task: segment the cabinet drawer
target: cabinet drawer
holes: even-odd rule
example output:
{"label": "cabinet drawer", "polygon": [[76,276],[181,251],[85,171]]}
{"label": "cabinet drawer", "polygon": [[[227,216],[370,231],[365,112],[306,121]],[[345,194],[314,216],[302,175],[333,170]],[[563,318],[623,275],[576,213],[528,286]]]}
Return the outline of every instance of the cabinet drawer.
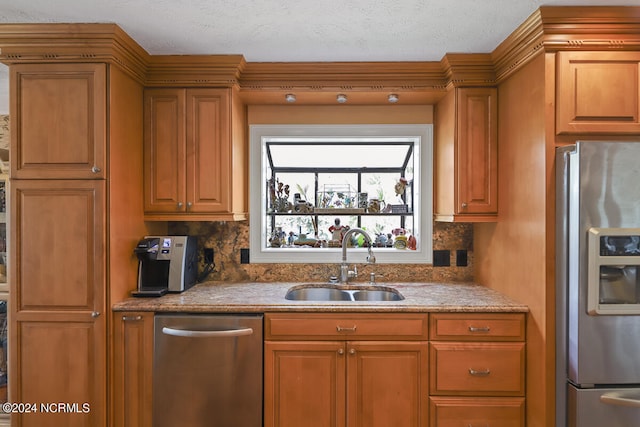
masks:
{"label": "cabinet drawer", "polygon": [[524,398],[456,398],[430,397],[431,427],[466,427],[470,426],[512,427],[521,427],[525,425],[525,411]]}
{"label": "cabinet drawer", "polygon": [[524,343],[481,343],[431,342],[430,347],[430,386],[431,394],[440,395],[517,396],[524,396]]}
{"label": "cabinet drawer", "polygon": [[430,340],[443,341],[523,341],[525,336],[525,319],[524,314],[520,313],[488,314],[477,313],[472,314],[452,313],[437,313],[431,315],[430,324]]}
{"label": "cabinet drawer", "polygon": [[266,313],[265,318],[265,339],[276,340],[280,339],[287,340],[339,340],[366,339],[401,340],[426,340],[428,335],[428,316],[424,314],[346,314],[324,313],[304,314]]}

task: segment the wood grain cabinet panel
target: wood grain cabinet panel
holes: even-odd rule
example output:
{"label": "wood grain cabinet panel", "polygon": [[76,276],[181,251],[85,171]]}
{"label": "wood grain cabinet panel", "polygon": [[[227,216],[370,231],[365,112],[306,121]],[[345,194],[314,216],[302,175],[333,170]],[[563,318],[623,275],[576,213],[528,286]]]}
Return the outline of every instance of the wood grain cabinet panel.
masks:
{"label": "wood grain cabinet panel", "polygon": [[432,395],[446,395],[450,394],[473,395],[510,395],[519,396],[524,394],[524,343],[479,343],[431,342],[430,347],[430,353],[432,369],[430,378],[431,384],[430,390]]}
{"label": "wood grain cabinet panel", "polygon": [[423,314],[346,314],[308,313],[303,316],[298,314],[272,313],[265,320],[265,335],[266,339],[343,340],[365,339],[372,340],[426,340],[428,335],[427,321],[428,317]]}
{"label": "wood grain cabinet panel", "polygon": [[113,401],[114,413],[113,426],[130,427],[152,427],[152,378],[153,356],[153,330],[154,312],[113,312],[114,334],[114,369],[113,376],[114,388]]}
{"label": "wood grain cabinet panel", "polygon": [[299,426],[320,427],[344,427],[345,423],[346,400],[344,342],[309,342],[266,341],[265,346],[265,393],[264,398],[265,408],[264,427],[295,427]]}
{"label": "wood grain cabinet panel", "polygon": [[11,175],[13,179],[69,178],[78,179],[100,179],[105,177],[106,141],[106,95],[106,64],[70,64],[20,64],[11,66],[11,88],[10,99],[12,115],[11,135]]}
{"label": "wood grain cabinet panel", "polygon": [[237,123],[244,117],[241,109],[239,113],[232,89],[198,88],[145,89],[144,102],[144,117],[145,134],[144,138],[145,216],[151,220],[229,220],[246,218],[246,176],[248,172],[246,162],[246,143]]}
{"label": "wood grain cabinet panel", "polygon": [[[425,339],[427,315],[301,314],[267,313],[265,317],[265,427],[302,426],[340,426],[385,427],[390,425],[421,427],[428,424],[428,345]],[[396,330],[400,336],[393,340],[375,337],[389,337]],[[309,337],[302,336],[305,327],[310,331]],[[348,331],[340,330],[344,326]]]}
{"label": "wood grain cabinet panel", "polygon": [[105,299],[106,275],[105,235],[102,231],[105,227],[105,182],[101,180],[13,180],[11,188],[11,211],[13,222],[11,229],[12,268],[10,348],[12,361],[10,380],[11,400],[17,402],[63,402],[87,404],[90,410],[79,414],[63,414],[40,412],[36,414],[14,414],[12,423],[22,426],[58,425],[79,426],[103,426],[106,421],[107,358],[106,303]]}
{"label": "wood grain cabinet panel", "polygon": [[525,317],[524,313],[432,313],[429,320],[430,334],[429,376],[430,386],[430,427],[458,427],[477,426],[520,427],[525,425]]}
{"label": "wood grain cabinet panel", "polygon": [[430,339],[438,341],[523,341],[525,336],[525,326],[524,315],[517,313],[504,313],[498,314],[486,313],[476,313],[467,315],[460,313],[433,313],[430,319]]}
{"label": "wood grain cabinet panel", "polygon": [[556,114],[557,118],[556,129],[557,134],[595,133],[606,134],[627,134],[640,132],[640,52],[558,52],[557,57],[557,70],[558,74],[556,100]]}
{"label": "wood grain cabinet panel", "polygon": [[430,397],[430,427],[482,427],[486,426],[495,427],[523,427],[525,423],[525,411],[524,398],[464,398]]}
{"label": "wood grain cabinet panel", "polygon": [[455,88],[436,105],[435,126],[435,217],[436,221],[461,222],[477,222],[496,221],[497,211],[497,89],[489,87],[484,88]]}

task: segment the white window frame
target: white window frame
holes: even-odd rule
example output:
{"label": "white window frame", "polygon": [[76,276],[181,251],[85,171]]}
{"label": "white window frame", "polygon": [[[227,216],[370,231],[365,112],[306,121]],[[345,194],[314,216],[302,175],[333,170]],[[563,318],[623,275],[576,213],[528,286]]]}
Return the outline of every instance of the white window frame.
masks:
{"label": "white window frame", "polygon": [[[294,137],[331,137],[354,138],[405,138],[414,142],[415,161],[420,162],[413,179],[421,184],[414,187],[414,195],[416,202],[414,206],[414,221],[419,218],[419,229],[416,233],[416,237],[419,242],[417,250],[402,250],[390,248],[374,248],[377,263],[422,264],[432,264],[433,214],[432,204],[433,196],[433,124],[400,124],[396,125],[250,125],[250,153],[250,263],[340,263],[342,248],[266,248],[267,213],[265,200],[267,199],[264,170],[266,163],[264,152],[266,142],[275,139],[284,139]],[[366,263],[367,252],[366,248],[348,248],[348,261],[354,263]]]}

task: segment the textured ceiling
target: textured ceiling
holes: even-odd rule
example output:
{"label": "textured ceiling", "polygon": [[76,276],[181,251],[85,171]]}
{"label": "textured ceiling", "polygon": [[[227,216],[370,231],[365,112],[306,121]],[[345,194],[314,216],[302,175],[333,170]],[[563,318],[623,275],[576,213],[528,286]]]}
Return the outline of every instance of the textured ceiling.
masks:
{"label": "textured ceiling", "polygon": [[[109,22],[117,24],[151,54],[242,54],[248,62],[313,61],[439,61],[447,53],[487,53],[492,51],[518,26],[540,6],[577,5],[640,5],[639,0],[294,0],[0,0],[0,23]],[[0,113],[6,112],[6,70],[0,70]]]}

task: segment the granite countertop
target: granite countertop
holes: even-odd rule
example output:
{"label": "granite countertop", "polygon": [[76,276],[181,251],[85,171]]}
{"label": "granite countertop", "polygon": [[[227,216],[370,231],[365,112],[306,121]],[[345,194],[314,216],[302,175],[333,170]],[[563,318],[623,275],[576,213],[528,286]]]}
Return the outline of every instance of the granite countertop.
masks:
{"label": "granite countertop", "polygon": [[[113,311],[190,312],[195,313],[251,313],[274,312],[527,312],[529,308],[487,287],[471,283],[380,283],[376,286],[391,287],[398,290],[406,299],[399,301],[292,301],[284,299],[288,289],[302,283],[235,283],[223,284],[211,282],[205,282],[179,294],[169,294],[156,298],[131,298],[113,305]],[[367,287],[367,283],[350,284],[348,288]],[[328,285],[319,283],[313,285],[322,286]]]}

